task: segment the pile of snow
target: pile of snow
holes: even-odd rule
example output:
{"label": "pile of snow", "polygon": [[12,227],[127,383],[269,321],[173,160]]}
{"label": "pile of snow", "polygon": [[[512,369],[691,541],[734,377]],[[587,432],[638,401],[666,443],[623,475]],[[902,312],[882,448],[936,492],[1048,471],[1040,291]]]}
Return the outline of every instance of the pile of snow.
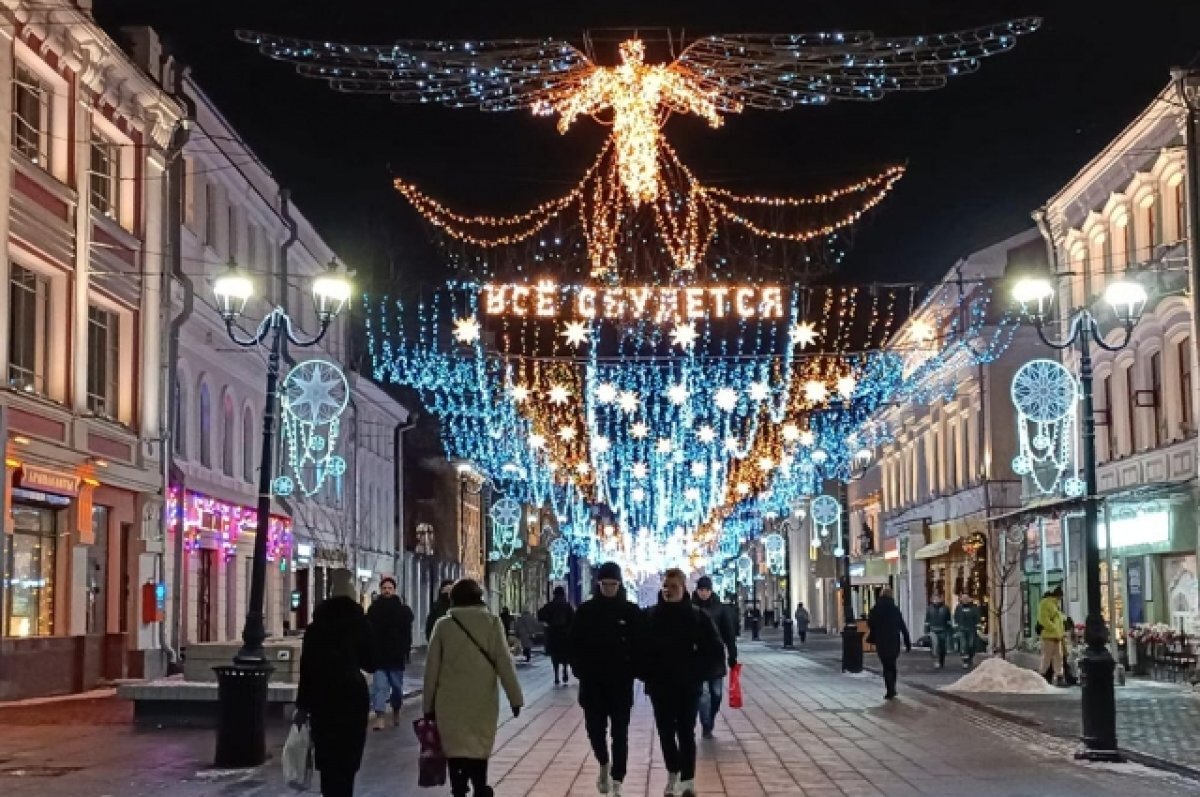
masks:
{"label": "pile of snow", "polygon": [[942,687],[944,691],[1023,694],[1037,694],[1057,692],[1056,688],[1046,682],[1042,676],[1031,670],[1016,665],[1001,658],[987,658],[974,670],[953,683]]}

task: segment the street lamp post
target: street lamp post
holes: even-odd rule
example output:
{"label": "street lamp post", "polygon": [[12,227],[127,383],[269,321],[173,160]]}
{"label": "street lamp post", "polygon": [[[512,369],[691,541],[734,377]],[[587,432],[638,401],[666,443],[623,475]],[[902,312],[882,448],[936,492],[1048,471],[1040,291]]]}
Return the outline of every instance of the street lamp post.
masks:
{"label": "street lamp post", "polygon": [[1045,318],[1056,293],[1055,288],[1047,277],[1031,276],[1018,281],[1013,289],[1013,297],[1031,318],[1042,342],[1057,351],[1077,347],[1080,360],[1080,380],[1083,407],[1082,440],[1085,487],[1084,557],[1083,568],[1086,575],[1087,612],[1084,631],[1085,651],[1081,658],[1083,747],[1075,757],[1095,761],[1114,761],[1120,758],[1117,747],[1114,682],[1115,662],[1108,647],[1109,631],[1102,612],[1099,567],[1097,473],[1091,344],[1111,353],[1125,348],[1145,306],[1147,295],[1143,286],[1133,280],[1118,280],[1109,284],[1104,297],[1123,329],[1123,337],[1117,345],[1106,344],[1098,320],[1088,308],[1077,308],[1070,312],[1065,338],[1053,341],[1045,332]]}
{"label": "street lamp post", "polygon": [[284,338],[299,347],[315,346],[323,339],[332,321],[350,298],[351,286],[332,261],[326,273],[315,279],[312,289],[320,329],[314,337],[306,339],[295,334],[291,319],[281,307],[275,307],[248,337],[241,337],[234,326],[254,291],[253,282],[231,259],[226,272],[215,281],[214,294],[229,337],[237,346],[250,348],[269,340],[265,404],[262,422],[262,436],[255,535],[249,601],[242,634],[242,645],[234,658],[232,667],[218,668],[219,690],[219,717],[215,765],[219,767],[258,766],[265,758],[265,703],[267,679],[273,670],[265,655],[263,644],[266,637],[264,614],[264,596],[272,489],[273,450],[280,363]]}

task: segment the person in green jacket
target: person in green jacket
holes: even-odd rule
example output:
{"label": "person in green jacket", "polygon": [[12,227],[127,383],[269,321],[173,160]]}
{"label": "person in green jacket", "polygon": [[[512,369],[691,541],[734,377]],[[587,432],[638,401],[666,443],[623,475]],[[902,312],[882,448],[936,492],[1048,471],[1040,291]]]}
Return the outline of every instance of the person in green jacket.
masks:
{"label": "person in green jacket", "polygon": [[962,657],[963,669],[968,669],[972,666],[974,657],[979,647],[978,642],[979,638],[978,629],[981,619],[981,611],[980,607],[969,594],[964,593],[960,598],[960,602],[954,613],[954,620],[959,641],[960,652]]}
{"label": "person in green jacket", "polygon": [[924,625],[926,633],[930,635],[931,653],[936,659],[935,667],[939,669],[943,668],[952,630],[950,609],[944,604],[941,594],[934,594],[931,598],[931,603],[926,609]]}
{"label": "person in green jacket", "polygon": [[1042,654],[1040,672],[1044,673],[1052,669],[1055,683],[1061,685],[1064,677],[1062,643],[1064,636],[1064,615],[1061,608],[1062,588],[1058,586],[1044,595],[1039,603],[1036,630],[1042,641]]}

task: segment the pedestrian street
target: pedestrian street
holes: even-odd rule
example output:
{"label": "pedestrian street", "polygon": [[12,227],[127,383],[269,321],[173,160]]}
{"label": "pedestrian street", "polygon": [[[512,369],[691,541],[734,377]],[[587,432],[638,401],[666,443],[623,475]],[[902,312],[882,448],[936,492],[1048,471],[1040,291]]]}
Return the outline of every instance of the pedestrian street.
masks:
{"label": "pedestrian street", "polygon": [[[795,797],[957,795],[1008,797],[1145,794],[1200,795],[1200,783],[1130,764],[1096,769],[1071,760],[1072,743],[1016,726],[901,685],[899,700],[884,703],[882,681],[875,675],[846,676],[813,657],[746,642],[742,652],[745,706],[739,710],[722,707],[714,740],[700,740],[696,784],[700,797],[790,795]],[[271,734],[272,759],[256,770],[222,772],[211,770],[212,731],[140,731],[113,724],[72,723],[66,739],[63,725],[10,724],[0,709],[0,793],[8,797],[212,797],[281,797],[294,793],[283,785],[276,757],[282,733]],[[528,705],[515,720],[504,705],[489,777],[498,797],[582,797],[595,794],[595,770],[576,699],[578,684],[554,688],[548,660],[537,658],[532,666],[518,668]],[[419,789],[416,784],[416,745],[410,725],[420,709],[412,698],[405,705],[402,726],[370,733],[357,793],[370,797],[400,797],[449,794],[449,789]],[[640,693],[634,709],[625,796],[658,797],[666,784],[648,700]],[[46,710],[72,714],[68,701]]]}

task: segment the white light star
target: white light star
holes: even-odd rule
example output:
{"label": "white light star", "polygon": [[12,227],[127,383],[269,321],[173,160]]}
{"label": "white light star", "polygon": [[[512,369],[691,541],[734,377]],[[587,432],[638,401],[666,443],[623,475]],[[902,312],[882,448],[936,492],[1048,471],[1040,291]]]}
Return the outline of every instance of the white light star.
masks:
{"label": "white light star", "polygon": [[656,451],[661,454],[666,454],[671,452],[673,447],[670,439],[666,438],[660,438],[656,444]]}
{"label": "white light star", "polygon": [[755,401],[764,401],[770,394],[770,387],[765,383],[761,382],[751,383],[748,392],[749,397]]}
{"label": "white light star", "polygon": [[596,387],[596,400],[602,404],[607,404],[612,402],[617,398],[618,392],[615,386],[610,383],[602,383]]}
{"label": "white light star", "polygon": [[701,494],[700,490],[695,487],[690,487],[685,492],[685,497],[690,501],[696,502],[700,500]]}
{"label": "white light star", "polygon": [[528,436],[528,443],[531,448],[537,450],[543,448],[546,443],[546,439],[542,434],[535,433]]}
{"label": "white light star", "polygon": [[646,464],[641,462],[633,463],[632,472],[633,476],[638,479],[643,479],[647,477],[648,473],[648,468]]}
{"label": "white light star", "polygon": [[730,436],[725,439],[724,446],[725,451],[729,452],[733,452],[737,450],[739,443],[736,437]]}
{"label": "white light star", "polygon": [[557,434],[560,440],[567,441],[569,442],[575,438],[577,433],[575,428],[570,426],[564,426],[558,429]]}
{"label": "white light star", "polygon": [[597,436],[592,440],[593,449],[598,453],[604,453],[610,450],[611,444],[608,438],[603,436]]}
{"label": "white light star", "polygon": [[712,443],[716,437],[716,431],[710,426],[704,425],[697,430],[697,438],[703,443]]}
{"label": "white light star", "polygon": [[630,432],[631,436],[636,439],[643,439],[647,437],[649,432],[649,428],[644,422],[639,422],[631,425]]}
{"label": "white light star", "polygon": [[827,452],[818,448],[813,451],[811,455],[812,461],[818,465],[824,463],[828,458]]}
{"label": "white light star", "polygon": [[803,349],[816,342],[817,335],[814,324],[805,321],[792,325],[790,332],[790,336],[793,343]]}
{"label": "white light star", "polygon": [[515,403],[521,403],[529,397],[530,393],[529,389],[521,385],[513,385],[510,390],[512,398]]}
{"label": "white light star", "polygon": [[934,326],[929,322],[923,319],[918,319],[913,322],[910,328],[912,337],[916,342],[921,343],[932,341],[935,336]]}
{"label": "white light star", "polygon": [[579,461],[576,466],[576,470],[578,474],[584,475],[588,473],[590,469],[589,464],[585,461]]}
{"label": "white light star", "polygon": [[685,384],[680,383],[670,387],[667,391],[667,395],[670,401],[676,405],[681,405],[685,403],[689,396],[689,392]]}
{"label": "white light star", "polygon": [[810,380],[804,384],[804,394],[806,399],[811,402],[818,403],[824,401],[828,395],[828,390],[824,383],[817,380]]}
{"label": "white light star", "polygon": [[750,491],[750,485],[745,482],[741,482],[736,485],[736,490],[738,494],[743,496],[747,495]]}
{"label": "white light star", "polygon": [[737,393],[732,388],[724,387],[716,391],[714,401],[717,407],[724,411],[731,411],[736,407],[737,401]]}
{"label": "white light star", "polygon": [[630,414],[637,411],[640,403],[638,395],[632,391],[626,391],[621,393],[618,401],[619,405],[623,411]]}
{"label": "white light star", "polygon": [[640,502],[644,500],[646,495],[644,490],[640,487],[636,487],[631,490],[631,499],[635,502]]}
{"label": "white light star", "polygon": [[590,335],[590,330],[586,322],[578,321],[570,321],[565,324],[564,330],[559,334],[565,339],[567,343],[577,347],[587,341]]}
{"label": "white light star", "polygon": [[772,459],[768,457],[759,458],[758,464],[760,469],[764,472],[768,472],[773,469],[775,465]]}
{"label": "white light star", "polygon": [[783,439],[787,442],[796,442],[799,438],[801,433],[798,427],[795,424],[789,423],[782,427],[781,432]]}
{"label": "white light star", "polygon": [[852,376],[847,375],[838,379],[836,385],[839,395],[846,399],[850,399],[852,397],[857,385],[856,379]]}
{"label": "white light star", "polygon": [[799,441],[802,446],[811,447],[815,442],[815,436],[813,432],[808,430],[800,432]]}
{"label": "white light star", "polygon": [[551,386],[548,394],[550,402],[557,405],[561,405],[567,402],[571,395],[570,391],[563,385],[556,384]]}
{"label": "white light star", "polygon": [[673,328],[670,334],[673,344],[679,346],[684,349],[689,349],[693,347],[697,338],[697,334],[694,323],[687,322],[686,323],[678,324]]}
{"label": "white light star", "polygon": [[694,477],[699,478],[704,476],[707,469],[705,463],[697,461],[692,463],[691,468],[691,473]]}
{"label": "white light star", "polygon": [[478,321],[475,317],[467,317],[463,318],[455,319],[453,335],[460,343],[469,344],[479,339],[480,335],[480,325]]}

